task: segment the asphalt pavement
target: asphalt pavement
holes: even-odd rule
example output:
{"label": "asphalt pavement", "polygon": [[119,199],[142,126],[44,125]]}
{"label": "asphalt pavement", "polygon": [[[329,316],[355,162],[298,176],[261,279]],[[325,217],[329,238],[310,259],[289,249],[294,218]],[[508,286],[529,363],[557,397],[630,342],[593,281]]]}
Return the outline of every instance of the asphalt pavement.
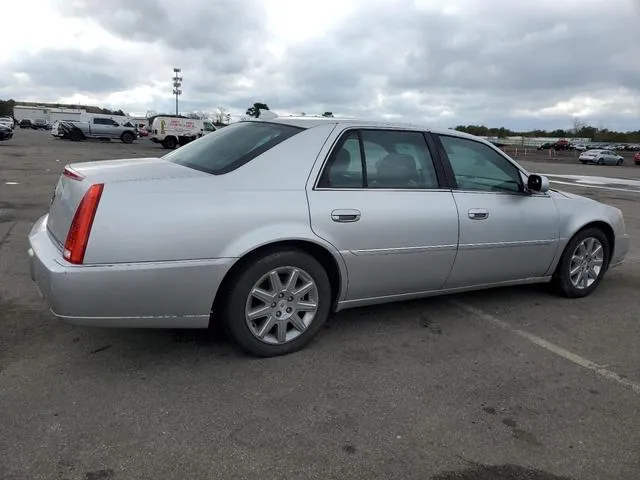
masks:
{"label": "asphalt pavement", "polygon": [[27,237],[33,221],[46,212],[57,177],[66,163],[87,160],[157,156],[166,151],[143,138],[130,146],[117,142],[71,142],[55,140],[46,132],[17,130],[13,141],[0,143],[0,479],[216,479],[403,479],[638,480],[640,473],[640,338],[638,290],[640,283],[640,192],[613,190],[619,182],[582,183],[569,176],[639,179],[640,167],[583,166],[563,157],[550,161],[543,156],[522,159],[525,167],[565,183],[554,185],[622,208],[633,244],[625,264],[609,272],[597,291],[586,299],[569,300],[551,295],[545,285],[502,289],[345,311],[333,316],[315,340],[304,351],[273,359],[248,358],[217,332],[172,330],[115,330],[72,327],[52,318],[27,274]]}

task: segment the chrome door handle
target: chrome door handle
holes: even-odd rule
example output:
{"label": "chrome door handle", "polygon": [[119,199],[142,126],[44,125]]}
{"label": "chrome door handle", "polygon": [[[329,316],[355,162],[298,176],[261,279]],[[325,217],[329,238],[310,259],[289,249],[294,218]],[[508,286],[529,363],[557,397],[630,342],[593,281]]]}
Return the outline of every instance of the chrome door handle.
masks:
{"label": "chrome door handle", "polygon": [[343,209],[339,210],[333,210],[331,213],[331,217],[334,222],[347,223],[353,222],[357,222],[361,217],[361,213],[359,210],[351,209]]}
{"label": "chrome door handle", "polygon": [[468,215],[470,219],[477,220],[481,220],[489,218],[489,214],[488,210],[484,209],[471,209],[469,210],[468,211]]}

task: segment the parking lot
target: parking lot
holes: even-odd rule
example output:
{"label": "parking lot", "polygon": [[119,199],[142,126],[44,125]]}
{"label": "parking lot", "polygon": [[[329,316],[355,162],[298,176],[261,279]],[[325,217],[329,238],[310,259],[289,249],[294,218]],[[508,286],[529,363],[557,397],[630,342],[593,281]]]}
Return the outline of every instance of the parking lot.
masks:
{"label": "parking lot", "polygon": [[143,138],[128,146],[120,142],[71,142],[54,139],[47,131],[16,130],[15,139],[0,144],[0,479],[157,479],[161,478],[424,479],[637,480],[640,470],[640,328],[638,289],[640,285],[640,167],[635,167],[628,152],[624,167],[579,165],[573,152],[549,159],[547,152],[529,151],[519,158],[527,169],[550,176],[553,186],[621,207],[632,242],[625,264],[609,272],[594,295],[573,301],[551,295],[545,285],[509,288],[345,311],[331,317],[325,328],[305,350],[283,357],[262,360],[245,356],[218,333],[205,331],[113,330],[72,327],[53,319],[28,276],[27,235],[34,221],[47,211],[53,188],[66,162],[163,155],[167,151]]}

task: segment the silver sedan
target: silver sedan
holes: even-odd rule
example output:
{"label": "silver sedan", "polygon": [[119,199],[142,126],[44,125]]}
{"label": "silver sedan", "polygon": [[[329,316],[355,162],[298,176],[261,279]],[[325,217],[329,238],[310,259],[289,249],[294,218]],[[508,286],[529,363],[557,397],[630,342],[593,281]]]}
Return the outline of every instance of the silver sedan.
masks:
{"label": "silver sedan", "polygon": [[611,150],[601,149],[594,149],[583,152],[579,156],[579,161],[584,164],[613,165],[621,166],[624,162],[624,157]]}
{"label": "silver sedan", "polygon": [[284,117],[234,123],[159,158],[90,162],[67,165],[55,189],[48,214],[39,219],[29,234],[31,275],[55,316],[65,321],[85,326],[203,328],[220,321],[243,349],[257,356],[274,356],[299,350],[315,336],[331,312],[348,308],[507,285],[548,282],[565,297],[584,297],[594,291],[609,268],[622,262],[630,246],[621,210],[583,197],[550,189],[546,177],[529,173],[493,145],[476,137],[449,130],[431,130],[419,126],[328,118]]}

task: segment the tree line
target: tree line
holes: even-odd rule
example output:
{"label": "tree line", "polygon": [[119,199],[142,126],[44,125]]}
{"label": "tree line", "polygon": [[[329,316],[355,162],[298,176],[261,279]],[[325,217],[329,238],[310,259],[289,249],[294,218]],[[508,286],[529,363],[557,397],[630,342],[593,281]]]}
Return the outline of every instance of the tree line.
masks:
{"label": "tree line", "polygon": [[478,136],[483,136],[503,138],[511,136],[536,137],[577,138],[589,138],[593,141],[598,142],[621,143],[640,143],[640,130],[623,132],[613,131],[606,128],[599,128],[588,125],[577,120],[574,124],[574,128],[568,129],[542,130],[538,129],[526,131],[514,131],[503,127],[497,128],[487,127],[483,125],[460,125],[455,127],[456,130]]}

